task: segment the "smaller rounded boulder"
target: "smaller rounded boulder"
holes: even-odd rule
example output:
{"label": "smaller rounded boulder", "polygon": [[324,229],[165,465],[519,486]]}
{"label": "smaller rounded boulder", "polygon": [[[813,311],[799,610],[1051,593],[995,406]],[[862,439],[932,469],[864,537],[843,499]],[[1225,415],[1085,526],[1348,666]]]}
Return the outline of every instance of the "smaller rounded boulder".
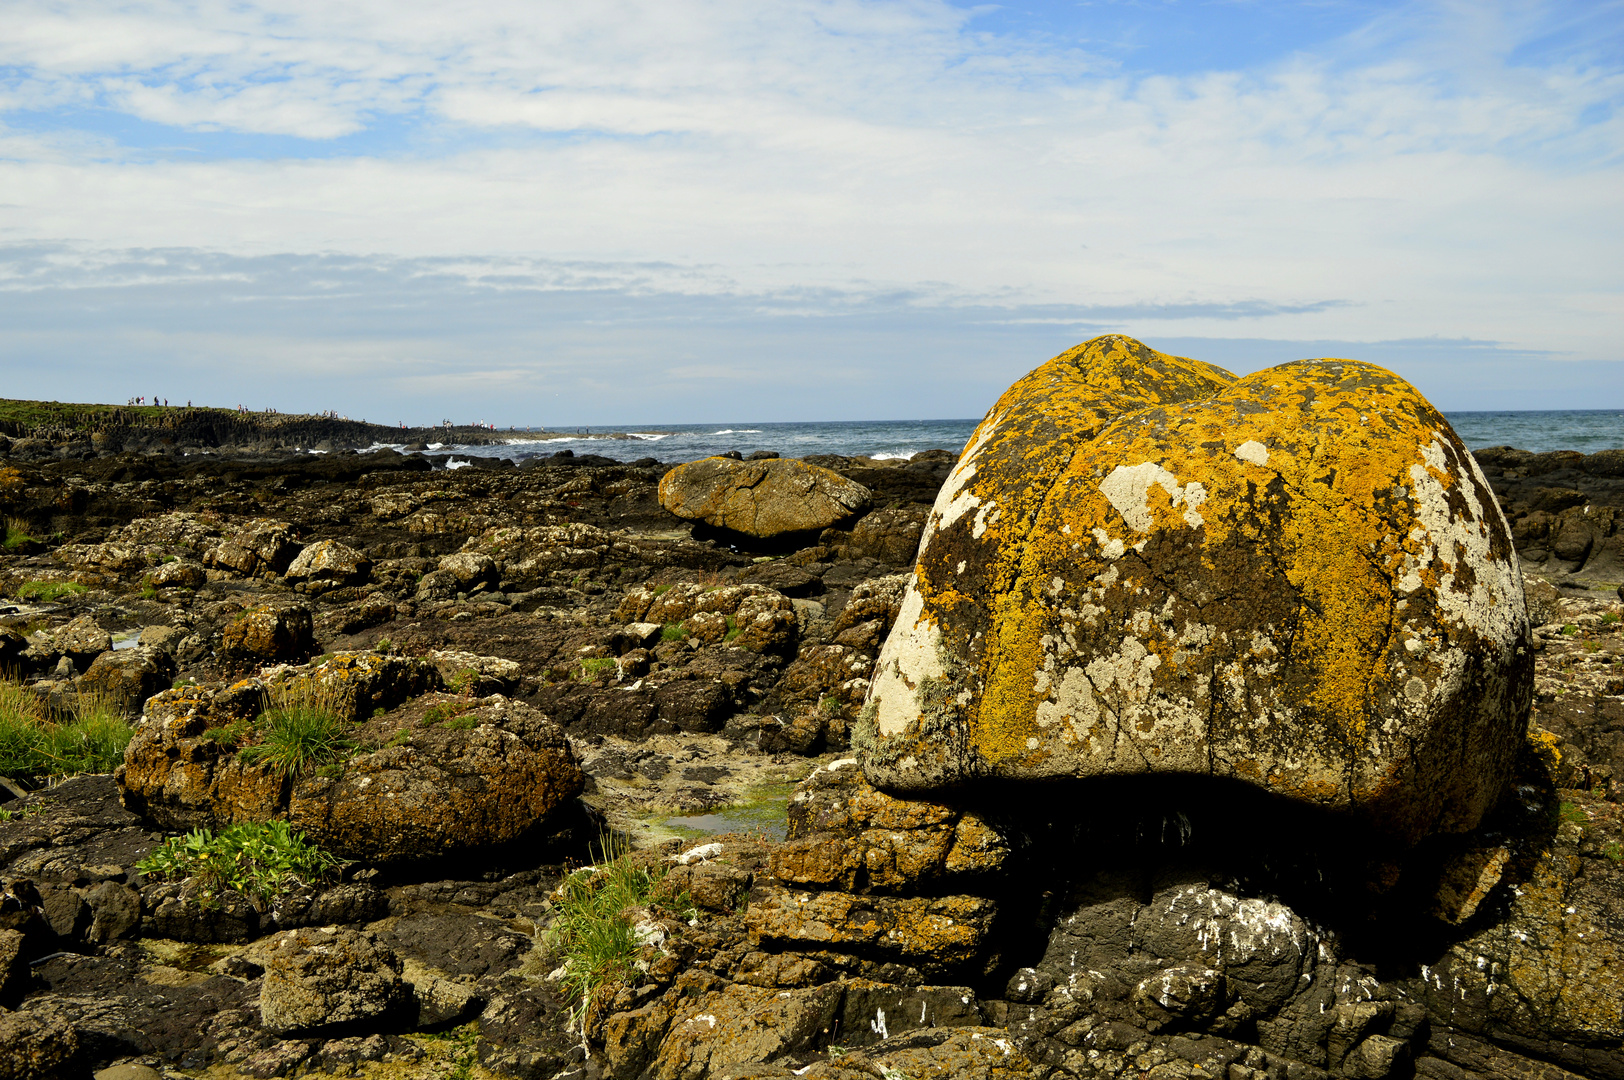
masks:
{"label": "smaller rounded boulder", "polygon": [[678,517],[762,539],[824,529],[856,517],[870,506],[869,489],[835,472],[794,459],[778,459],[743,461],[720,457],[712,457],[678,466],[663,477],[658,488],[661,506]]}
{"label": "smaller rounded boulder", "polygon": [[402,962],[389,950],[350,928],[329,927],[286,931],[273,938],[263,953],[265,975],[259,1001],[263,1027],[278,1035],[308,1034],[342,1028],[363,1021],[376,1020],[404,1006],[411,992],[402,978]]}
{"label": "smaller rounded boulder", "polygon": [[281,603],[268,603],[247,609],[222,629],[221,650],[228,656],[250,660],[296,662],[304,660],[314,651],[312,618],[308,609],[300,605]]}
{"label": "smaller rounded boulder", "polygon": [[370,574],[371,562],[360,552],[335,540],[328,539],[315,542],[304,548],[288,568],[285,575],[288,580],[301,583],[309,591],[364,583]]}

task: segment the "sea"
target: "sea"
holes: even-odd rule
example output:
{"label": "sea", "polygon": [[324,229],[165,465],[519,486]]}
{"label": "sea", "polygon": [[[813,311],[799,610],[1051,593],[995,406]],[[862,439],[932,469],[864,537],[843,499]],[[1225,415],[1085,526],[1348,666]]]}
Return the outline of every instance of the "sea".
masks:
{"label": "sea", "polygon": [[[728,452],[774,451],[785,458],[824,454],[903,460],[925,450],[942,449],[956,453],[963,449],[979,419],[937,420],[786,422],[752,422],[545,429],[519,429],[505,434],[505,441],[490,445],[430,444],[429,454],[444,457],[453,468],[473,457],[527,458],[552,455],[568,449],[575,455],[593,455],[624,461],[652,458],[671,465]],[[1469,449],[1508,445],[1535,452],[1573,450],[1588,453],[1624,446],[1624,411],[1611,409],[1446,413],[1448,419]]]}

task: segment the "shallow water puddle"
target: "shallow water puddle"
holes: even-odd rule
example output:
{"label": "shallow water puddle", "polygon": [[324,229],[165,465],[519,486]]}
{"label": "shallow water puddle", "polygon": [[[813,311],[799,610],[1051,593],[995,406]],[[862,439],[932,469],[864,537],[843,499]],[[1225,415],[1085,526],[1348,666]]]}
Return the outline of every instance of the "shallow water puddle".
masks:
{"label": "shallow water puddle", "polygon": [[679,833],[685,831],[701,834],[742,833],[752,833],[764,835],[769,840],[782,841],[786,835],[787,823],[782,812],[770,819],[764,818],[756,807],[723,811],[713,814],[667,818],[662,824]]}
{"label": "shallow water puddle", "polygon": [[762,836],[770,841],[782,841],[786,837],[788,804],[795,787],[794,782],[778,782],[755,785],[749,790],[746,801],[705,814],[671,817],[661,823],[666,828],[681,835],[695,836],[728,833],[748,833]]}

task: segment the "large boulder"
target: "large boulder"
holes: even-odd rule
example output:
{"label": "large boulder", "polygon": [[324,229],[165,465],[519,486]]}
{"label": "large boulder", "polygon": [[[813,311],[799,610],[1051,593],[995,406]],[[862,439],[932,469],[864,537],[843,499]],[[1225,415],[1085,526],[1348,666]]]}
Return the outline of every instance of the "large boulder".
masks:
{"label": "large boulder", "polygon": [[[219,691],[183,686],[152,697],[117,775],[125,807],[168,829],[221,826],[283,817],[315,843],[342,856],[380,863],[407,862],[495,846],[521,837],[565,808],[582,789],[585,780],[561,730],[537,709],[496,695],[480,701],[447,700],[433,713],[420,701],[391,713],[401,702],[439,684],[438,672],[428,660],[342,653],[317,666],[279,671],[266,680],[248,680]],[[288,694],[316,695],[350,727],[347,737],[355,748],[342,760],[284,778],[270,763],[244,762],[234,747],[248,737],[242,729],[267,701]]]}
{"label": "large boulder", "polygon": [[[302,776],[293,786],[286,811],[290,823],[318,845],[339,854],[376,863],[404,863],[485,848],[516,840],[565,807],[582,791],[585,779],[562,731],[537,709],[495,695],[486,701],[456,706],[461,715],[443,723],[410,731],[409,740],[352,758],[338,776]],[[385,734],[381,727],[371,735],[374,741]]]}
{"label": "large boulder", "polygon": [[146,583],[156,589],[175,588],[200,589],[207,583],[207,574],[205,569],[197,563],[178,559],[156,566],[145,578]]}
{"label": "large boulder", "polygon": [[832,471],[791,459],[741,461],[723,457],[712,457],[681,465],[667,473],[658,485],[661,506],[677,516],[762,539],[823,529],[858,516],[870,503],[870,493],[865,487]]}
{"label": "large boulder", "polygon": [[899,618],[884,647],[856,736],[867,775],[882,787],[927,793],[981,778],[1023,779],[1157,773],[1218,775],[1360,819],[1402,842],[1474,827],[1503,789],[1528,719],[1533,663],[1522,585],[1506,523],[1480,471],[1446,421],[1407,383],[1381,368],[1346,360],[1296,361],[1236,381],[1222,370],[1153,352],[1132,339],[1108,336],[1055,358],[1010,388],[979,426],[935,505]]}
{"label": "large boulder", "polygon": [[44,632],[44,636],[56,652],[67,656],[78,667],[83,668],[104,652],[112,648],[111,635],[100,627],[91,615],[80,615],[56,630]]}

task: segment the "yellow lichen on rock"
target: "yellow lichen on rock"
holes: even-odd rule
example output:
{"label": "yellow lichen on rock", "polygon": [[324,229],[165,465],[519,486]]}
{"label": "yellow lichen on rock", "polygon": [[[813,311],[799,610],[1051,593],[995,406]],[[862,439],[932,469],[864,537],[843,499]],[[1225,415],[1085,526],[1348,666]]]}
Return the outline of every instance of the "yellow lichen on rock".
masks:
{"label": "yellow lichen on rock", "polygon": [[1088,341],[1048,361],[1009,388],[978,426],[941,491],[922,538],[915,577],[877,673],[870,709],[858,734],[873,752],[887,753],[872,734],[894,737],[924,718],[927,737],[915,741],[910,768],[922,779],[939,773],[945,781],[956,775],[976,691],[960,679],[981,664],[997,601],[1011,589],[1032,523],[1050,489],[1080,446],[1125,412],[1212,393],[1235,380],[1232,374],[1211,364],[1162,354],[1126,336],[1110,335]]}
{"label": "yellow lichen on rock", "polygon": [[[1074,422],[1078,405],[1007,393],[982,428],[1072,431],[1046,451],[1061,466],[1030,477],[976,474],[980,487],[943,488],[909,595],[880,660],[861,737],[865,769],[878,784],[927,791],[986,774],[1009,778],[1171,772],[1225,775],[1297,800],[1359,813],[1402,839],[1474,826],[1502,787],[1526,719],[1531,664],[1521,586],[1504,520],[1475,464],[1443,419],[1414,388],[1385,370],[1353,360],[1315,360],[1282,365],[1192,397],[1144,403],[1142,386],[1114,370],[1100,380],[1132,388],[1113,421],[1092,431]],[[987,514],[996,553],[972,563],[968,545],[944,531],[968,512],[968,490],[977,508],[1022,506],[1021,514]],[[1024,411],[1060,413],[1060,422],[1032,418]],[[1173,381],[1175,394],[1197,384]]]}

